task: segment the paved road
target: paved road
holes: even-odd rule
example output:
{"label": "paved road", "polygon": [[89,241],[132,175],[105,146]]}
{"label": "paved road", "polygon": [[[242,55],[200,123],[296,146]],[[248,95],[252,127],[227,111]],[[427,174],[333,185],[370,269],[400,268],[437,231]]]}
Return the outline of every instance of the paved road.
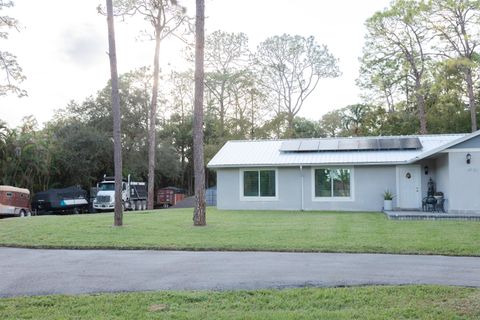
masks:
{"label": "paved road", "polygon": [[274,288],[312,286],[341,286],[379,284],[436,284],[480,287],[480,258],[474,257],[419,256],[409,255],[298,253],[248,252],[123,251],[103,250],[38,250],[7,248],[0,248],[0,296],[59,294],[73,294],[103,292],[185,289],[190,290],[207,290]]}

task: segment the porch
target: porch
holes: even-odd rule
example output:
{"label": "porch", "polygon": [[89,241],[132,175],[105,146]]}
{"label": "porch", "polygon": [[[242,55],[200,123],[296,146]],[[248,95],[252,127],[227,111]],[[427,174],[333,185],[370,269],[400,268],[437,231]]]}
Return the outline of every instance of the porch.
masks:
{"label": "porch", "polygon": [[384,213],[389,219],[394,220],[452,220],[475,221],[480,221],[480,213],[465,213],[459,214],[436,212],[412,211],[414,210],[404,211],[395,211],[384,211]]}

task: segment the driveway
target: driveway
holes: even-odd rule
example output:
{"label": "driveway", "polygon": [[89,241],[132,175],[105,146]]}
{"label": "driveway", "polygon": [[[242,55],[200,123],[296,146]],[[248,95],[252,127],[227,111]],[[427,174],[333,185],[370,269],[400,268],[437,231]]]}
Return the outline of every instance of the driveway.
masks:
{"label": "driveway", "polygon": [[306,253],[242,252],[142,251],[86,250],[41,250],[6,248],[0,248],[0,296],[59,294],[75,294],[105,292],[163,290],[219,290],[273,288],[313,286],[325,287],[382,284],[433,284],[480,287],[480,257],[459,257],[403,255],[364,254]]}

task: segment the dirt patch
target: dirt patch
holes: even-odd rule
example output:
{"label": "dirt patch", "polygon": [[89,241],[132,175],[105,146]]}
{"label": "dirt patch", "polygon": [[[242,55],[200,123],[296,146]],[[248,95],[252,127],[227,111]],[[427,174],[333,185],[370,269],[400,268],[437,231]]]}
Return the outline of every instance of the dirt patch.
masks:
{"label": "dirt patch", "polygon": [[148,309],[149,312],[156,312],[167,311],[169,310],[169,306],[166,304],[152,304],[154,305],[150,305]]}
{"label": "dirt patch", "polygon": [[452,308],[452,309],[456,310],[459,314],[471,317],[475,317],[475,318],[480,316],[480,291],[476,290],[469,295],[468,296],[448,301],[442,304]]}

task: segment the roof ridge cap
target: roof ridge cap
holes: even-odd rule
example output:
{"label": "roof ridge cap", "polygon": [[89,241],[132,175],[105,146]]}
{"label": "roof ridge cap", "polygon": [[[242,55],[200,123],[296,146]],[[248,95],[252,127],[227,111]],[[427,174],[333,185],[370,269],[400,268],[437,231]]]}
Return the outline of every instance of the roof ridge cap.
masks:
{"label": "roof ridge cap", "polygon": [[391,138],[406,138],[413,137],[417,138],[428,137],[454,136],[465,136],[471,133],[442,133],[440,134],[427,134],[423,135],[419,134],[411,135],[388,135],[366,136],[359,136],[337,137],[320,137],[298,138],[260,139],[252,139],[254,140],[246,139],[237,139],[227,140],[227,142],[237,143],[242,142],[281,142],[285,141],[308,140],[326,140],[349,139],[373,139],[378,138],[382,139]]}

